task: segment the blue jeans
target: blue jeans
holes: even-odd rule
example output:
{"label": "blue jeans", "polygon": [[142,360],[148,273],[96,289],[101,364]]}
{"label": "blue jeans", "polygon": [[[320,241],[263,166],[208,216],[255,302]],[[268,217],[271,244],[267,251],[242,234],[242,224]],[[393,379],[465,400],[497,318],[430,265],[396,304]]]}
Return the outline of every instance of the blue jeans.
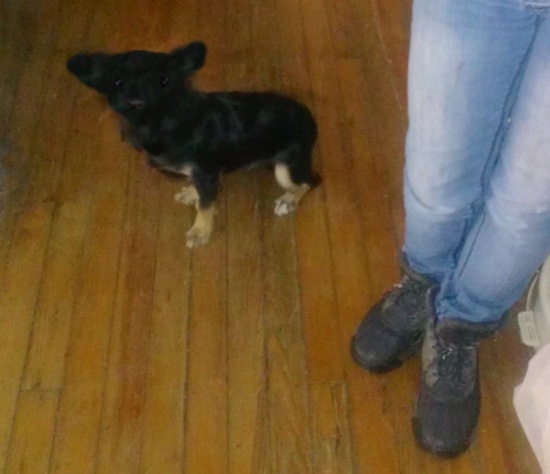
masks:
{"label": "blue jeans", "polygon": [[550,0],[414,0],[409,67],[409,128],[407,136],[404,187],[406,216],[405,253],[412,268],[437,280],[441,286],[435,304],[437,318],[453,317],[475,322],[496,321],[521,296],[534,272],[550,252],[550,22],[547,18]]}

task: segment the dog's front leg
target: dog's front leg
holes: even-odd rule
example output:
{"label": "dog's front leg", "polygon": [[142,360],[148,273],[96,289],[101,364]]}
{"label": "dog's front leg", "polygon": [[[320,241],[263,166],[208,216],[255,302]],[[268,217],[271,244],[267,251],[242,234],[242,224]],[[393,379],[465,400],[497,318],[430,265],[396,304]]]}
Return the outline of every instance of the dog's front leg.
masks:
{"label": "dog's front leg", "polygon": [[196,206],[197,214],[193,225],[187,234],[187,247],[192,248],[206,244],[210,239],[214,226],[214,219],[216,212],[215,202],[219,188],[219,174],[217,171],[212,173],[206,173],[197,170],[193,172],[191,179],[194,186],[197,192],[198,198],[196,202]]}
{"label": "dog's front leg", "polygon": [[196,206],[199,198],[198,196],[198,192],[196,188],[193,184],[188,184],[183,186],[179,192],[174,195],[175,201],[185,205],[192,206]]}

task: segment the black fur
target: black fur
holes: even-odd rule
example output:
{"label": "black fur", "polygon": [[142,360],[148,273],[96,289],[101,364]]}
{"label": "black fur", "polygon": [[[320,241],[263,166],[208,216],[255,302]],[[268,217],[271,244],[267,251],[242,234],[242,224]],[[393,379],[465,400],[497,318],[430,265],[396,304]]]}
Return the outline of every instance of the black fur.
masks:
{"label": "black fur", "polygon": [[205,93],[194,90],[190,85],[190,77],[205,63],[206,47],[202,42],[195,42],[168,54],[143,51],[134,51],[123,54],[109,55],[101,53],[79,54],[68,59],[67,67],[78,79],[106,96],[110,105],[124,120],[123,135],[131,144],[147,153],[150,165],[161,170],[188,174],[199,195],[198,208],[206,208],[214,202],[218,193],[220,171],[230,171],[264,161],[287,165],[294,184],[307,184],[312,187],[319,181],[311,170],[311,154],[317,133],[315,121],[310,111],[297,101],[274,93],[217,92]]}

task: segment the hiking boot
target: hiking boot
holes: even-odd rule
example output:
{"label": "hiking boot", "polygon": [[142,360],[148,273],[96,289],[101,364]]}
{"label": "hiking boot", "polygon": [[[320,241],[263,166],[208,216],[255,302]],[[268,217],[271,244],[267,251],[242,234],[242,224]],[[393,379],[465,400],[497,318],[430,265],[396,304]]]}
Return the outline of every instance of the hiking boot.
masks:
{"label": "hiking boot", "polygon": [[397,368],[408,358],[413,355],[420,346],[425,329],[425,325],[428,316],[426,295],[429,289],[435,286],[435,281],[414,271],[409,267],[405,257],[401,258],[401,266],[404,273],[403,279],[381,298],[367,313],[361,322],[351,342],[351,353],[356,363],[366,370],[373,372],[382,373]]}
{"label": "hiking boot", "polygon": [[480,339],[492,335],[500,326],[500,322],[477,323],[451,318],[437,320],[431,315],[428,321],[422,349],[422,371],[420,388],[415,404],[413,416],[413,430],[418,444],[427,451],[442,457],[454,457],[465,451],[470,445],[477,423],[481,401],[478,366],[478,345]]}

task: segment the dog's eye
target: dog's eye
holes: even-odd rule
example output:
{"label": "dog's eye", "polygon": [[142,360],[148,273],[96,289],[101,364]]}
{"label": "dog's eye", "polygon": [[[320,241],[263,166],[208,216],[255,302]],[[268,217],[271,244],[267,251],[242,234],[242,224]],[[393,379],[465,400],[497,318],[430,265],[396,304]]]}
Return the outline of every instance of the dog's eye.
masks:
{"label": "dog's eye", "polygon": [[159,82],[161,86],[167,86],[169,82],[169,78],[165,76],[161,75],[159,79]]}
{"label": "dog's eye", "polygon": [[123,86],[124,84],[124,80],[120,77],[116,77],[114,80],[114,85],[119,88]]}

